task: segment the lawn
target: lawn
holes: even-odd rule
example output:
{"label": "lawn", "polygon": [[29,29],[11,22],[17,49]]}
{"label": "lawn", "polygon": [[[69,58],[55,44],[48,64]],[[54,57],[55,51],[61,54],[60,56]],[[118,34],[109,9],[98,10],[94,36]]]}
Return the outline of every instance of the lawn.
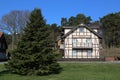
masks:
{"label": "lawn", "polygon": [[106,63],[60,63],[60,64],[63,68],[62,72],[59,74],[54,74],[47,76],[23,76],[15,74],[12,74],[5,70],[4,65],[0,65],[0,80],[119,80],[120,78],[120,64],[110,63],[112,64],[108,63],[110,64]]}

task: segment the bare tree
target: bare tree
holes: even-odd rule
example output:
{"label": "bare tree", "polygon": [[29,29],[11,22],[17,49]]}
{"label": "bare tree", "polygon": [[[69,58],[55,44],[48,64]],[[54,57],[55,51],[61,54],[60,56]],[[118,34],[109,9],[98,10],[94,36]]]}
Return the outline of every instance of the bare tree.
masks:
{"label": "bare tree", "polygon": [[4,30],[5,31],[6,31],[12,35],[12,48],[13,50],[14,41],[15,43],[15,38],[16,34],[20,34],[24,31],[22,30],[26,27],[26,23],[30,20],[29,19],[30,12],[26,10],[27,11],[22,11],[14,10],[16,11],[11,11],[11,12],[3,16],[2,17],[1,21],[0,22],[0,29]]}

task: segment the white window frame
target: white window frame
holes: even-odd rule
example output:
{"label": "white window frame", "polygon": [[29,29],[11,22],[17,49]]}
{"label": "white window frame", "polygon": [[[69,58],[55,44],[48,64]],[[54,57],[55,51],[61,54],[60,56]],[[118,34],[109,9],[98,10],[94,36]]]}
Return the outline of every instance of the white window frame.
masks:
{"label": "white window frame", "polygon": [[92,47],[92,40],[93,39],[89,38],[87,39],[86,40],[86,46],[88,47]]}
{"label": "white window frame", "polygon": [[88,50],[87,53],[88,57],[92,56],[92,50]]}
{"label": "white window frame", "polygon": [[72,41],[73,46],[77,46],[77,39],[75,38],[73,38]]}
{"label": "white window frame", "polygon": [[72,50],[72,57],[76,57],[77,55],[77,50]]}

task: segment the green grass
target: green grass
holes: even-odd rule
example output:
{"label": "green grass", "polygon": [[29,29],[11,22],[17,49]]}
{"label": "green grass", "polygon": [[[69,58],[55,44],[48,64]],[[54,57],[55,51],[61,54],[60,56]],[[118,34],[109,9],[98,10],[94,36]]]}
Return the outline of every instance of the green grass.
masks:
{"label": "green grass", "polygon": [[5,70],[4,65],[0,65],[0,80],[119,80],[120,78],[120,64],[117,64],[113,63],[115,64],[99,63],[60,63],[63,68],[62,72],[59,74],[54,74],[47,76],[23,76],[15,74],[12,74]]}

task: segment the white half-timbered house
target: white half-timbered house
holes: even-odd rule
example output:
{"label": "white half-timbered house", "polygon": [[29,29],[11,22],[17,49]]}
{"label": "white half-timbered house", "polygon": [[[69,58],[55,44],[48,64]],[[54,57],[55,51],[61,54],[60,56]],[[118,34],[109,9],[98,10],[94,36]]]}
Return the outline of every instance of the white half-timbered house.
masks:
{"label": "white half-timbered house", "polygon": [[62,43],[60,45],[60,50],[61,48],[64,52],[64,54],[63,58],[99,58],[100,56],[99,52],[100,50],[100,40],[103,38],[96,32],[98,31],[97,28],[89,27],[83,24],[81,24],[75,27],[71,26],[63,27],[64,31],[64,35],[61,38]]}

